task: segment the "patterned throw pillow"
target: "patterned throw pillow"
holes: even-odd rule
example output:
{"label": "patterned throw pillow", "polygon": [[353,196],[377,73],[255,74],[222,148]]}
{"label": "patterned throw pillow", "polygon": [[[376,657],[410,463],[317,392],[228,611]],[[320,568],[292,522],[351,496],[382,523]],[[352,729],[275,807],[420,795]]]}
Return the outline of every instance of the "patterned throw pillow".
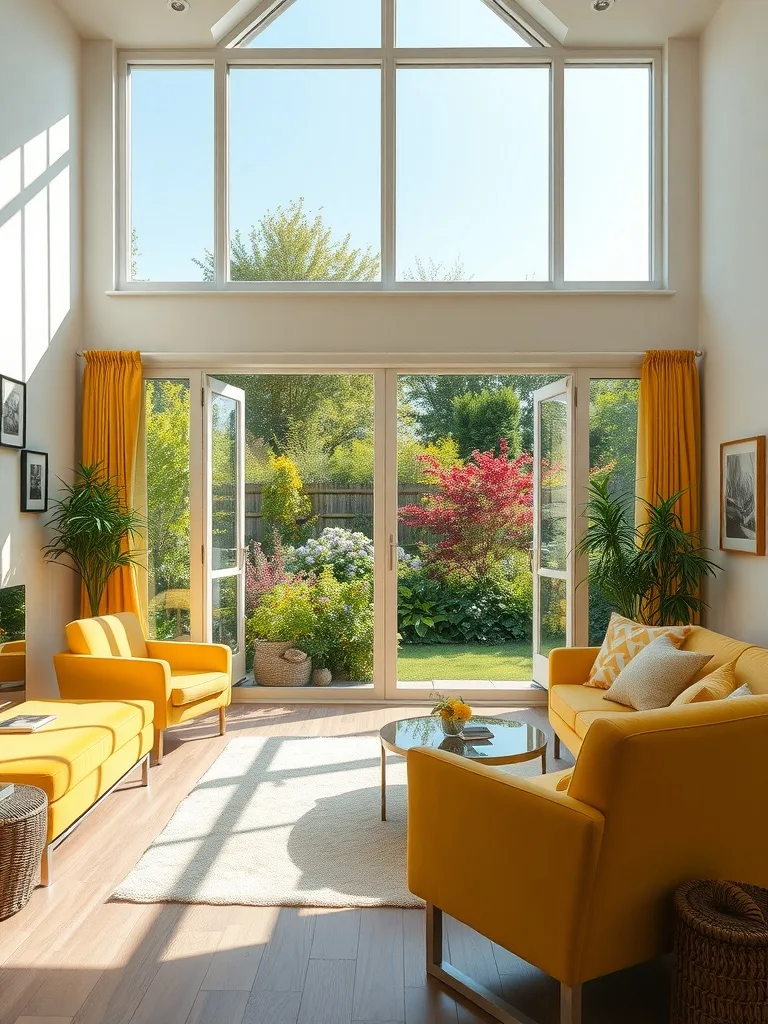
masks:
{"label": "patterned throw pillow", "polygon": [[679,706],[714,700],[724,699],[733,693],[736,687],[736,661],[734,660],[723,665],[686,689],[672,702],[672,706]]}
{"label": "patterned throw pillow", "polygon": [[676,647],[680,647],[690,631],[689,626],[673,627],[649,627],[613,612],[603,644],[585,685],[596,688],[608,689],[631,660],[652,641],[661,636],[668,636]]}
{"label": "patterned throw pillow", "polygon": [[661,636],[652,641],[622,670],[614,683],[604,695],[605,699],[642,711],[666,707],[690,685],[691,681],[711,659],[712,655],[679,650],[668,636]]}

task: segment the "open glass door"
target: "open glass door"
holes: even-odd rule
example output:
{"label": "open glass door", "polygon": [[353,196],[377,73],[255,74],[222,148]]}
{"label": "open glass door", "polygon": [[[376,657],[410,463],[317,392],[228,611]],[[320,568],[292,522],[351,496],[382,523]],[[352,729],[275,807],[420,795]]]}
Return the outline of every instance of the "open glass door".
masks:
{"label": "open glass door", "polygon": [[572,508],[573,438],[573,380],[569,377],[541,389],[534,394],[534,521],[532,554],[533,588],[533,679],[542,686],[548,686],[548,655],[554,649],[572,644],[573,626]]}
{"label": "open glass door", "polygon": [[204,555],[208,584],[206,622],[207,637],[209,641],[228,645],[233,651],[233,682],[237,682],[245,676],[244,606],[245,602],[245,396],[244,391],[207,376],[204,393],[206,432],[205,436],[207,475],[207,533]]}

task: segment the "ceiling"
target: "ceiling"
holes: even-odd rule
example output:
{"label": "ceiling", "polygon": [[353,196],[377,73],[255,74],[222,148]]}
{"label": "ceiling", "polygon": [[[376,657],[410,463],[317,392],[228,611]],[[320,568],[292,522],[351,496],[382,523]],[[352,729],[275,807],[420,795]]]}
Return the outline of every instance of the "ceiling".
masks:
{"label": "ceiling", "polygon": [[[206,47],[212,45],[211,27],[234,6],[235,0],[190,0],[191,8],[184,14],[175,14],[168,10],[165,0],[56,0],[85,38],[107,38],[124,47]],[[592,11],[590,0],[546,0],[546,6],[568,29],[566,46],[629,46],[658,45],[675,36],[698,36],[721,4],[722,0],[616,0],[615,7],[600,15]],[[533,10],[542,0],[519,0],[521,6]]]}

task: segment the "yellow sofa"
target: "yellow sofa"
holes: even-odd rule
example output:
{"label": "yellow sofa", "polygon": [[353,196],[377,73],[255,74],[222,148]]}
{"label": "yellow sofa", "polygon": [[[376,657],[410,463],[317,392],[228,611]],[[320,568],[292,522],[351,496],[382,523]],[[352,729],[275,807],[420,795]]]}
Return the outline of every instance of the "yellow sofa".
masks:
{"label": "yellow sofa", "polygon": [[[560,740],[573,754],[577,754],[591,725],[599,719],[638,714],[633,709],[605,699],[605,690],[584,686],[600,648],[565,648],[553,650],[549,657],[549,685],[548,698],[549,720],[555,734],[555,757],[560,757]],[[697,626],[692,629],[682,646],[682,650],[713,654],[712,659],[696,678],[701,678],[727,662],[736,661],[737,688],[747,683],[754,694],[768,694],[768,650],[753,646]]]}
{"label": "yellow sofa", "polygon": [[0,699],[9,696],[18,691],[23,691],[25,687],[26,665],[26,640],[17,640],[0,644]]}
{"label": "yellow sofa", "polygon": [[154,705],[155,742],[154,759],[159,765],[163,756],[163,731],[168,728],[218,709],[220,734],[226,731],[225,709],[231,702],[231,650],[225,645],[146,640],[136,615],[128,613],[77,620],[68,624],[66,630],[68,652],[53,656],[61,697],[66,700],[151,700]]}
{"label": "yellow sofa", "polygon": [[581,984],[670,951],[673,938],[673,892],[682,881],[704,877],[768,885],[768,821],[761,798],[768,788],[768,696],[755,696],[600,718],[587,731],[573,771],[525,779],[444,752],[417,748],[408,752],[408,885],[428,906],[428,971],[504,1021],[516,1020],[515,1011],[443,960],[441,918],[446,912],[561,982],[561,1023],[580,1020]]}
{"label": "yellow sofa", "polygon": [[67,702],[58,700],[27,701],[0,713],[0,721],[22,714],[55,716],[55,721],[33,734],[8,734],[0,736],[0,781],[36,786],[46,793],[48,800],[47,844],[41,868],[41,883],[48,886],[52,878],[52,852],[103,796],[106,796],[132,769],[142,765],[144,786],[149,784],[149,753],[152,748],[154,705],[148,701]]}

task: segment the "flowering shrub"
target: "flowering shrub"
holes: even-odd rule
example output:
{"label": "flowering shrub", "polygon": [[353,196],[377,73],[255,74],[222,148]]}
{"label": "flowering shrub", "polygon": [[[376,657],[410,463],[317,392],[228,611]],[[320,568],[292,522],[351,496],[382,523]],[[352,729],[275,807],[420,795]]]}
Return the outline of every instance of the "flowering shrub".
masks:
{"label": "flowering shrub", "polygon": [[311,499],[304,493],[302,479],[295,464],[287,455],[276,456],[270,453],[269,459],[271,475],[271,480],[263,491],[262,514],[265,523],[270,524],[283,541],[295,542],[299,540],[303,528],[313,521]]}
{"label": "flowering shrub", "polygon": [[275,531],[274,542],[274,554],[270,556],[266,555],[261,545],[254,540],[249,547],[245,567],[245,608],[246,616],[250,616],[256,609],[262,597],[274,589],[277,585],[290,582],[294,578],[285,568],[285,553],[278,535]]}
{"label": "flowering shrub", "polygon": [[292,580],[275,586],[272,590],[262,596],[259,605],[247,621],[246,628],[246,640],[250,647],[257,640],[276,642],[291,642],[302,648],[302,643],[311,636],[315,625],[315,614],[313,588],[312,582]]}
{"label": "flowering shrub", "polygon": [[[362,533],[350,531],[342,528],[325,528],[319,538],[313,538],[288,554],[287,561],[290,571],[320,573],[324,567],[330,566],[337,579],[342,582],[373,577],[374,553],[373,541]],[[421,568],[422,562],[418,556],[407,553],[403,548],[398,548],[398,557],[400,564],[408,568]]]}
{"label": "flowering shrub", "polygon": [[424,560],[443,574],[456,573],[475,581],[484,580],[497,563],[525,548],[530,541],[533,519],[532,457],[526,454],[510,460],[506,439],[500,439],[500,454],[475,452],[464,466],[442,467],[433,456],[421,456],[426,478],[439,489],[423,497],[421,505],[404,506],[400,511],[400,519],[407,526],[424,529],[441,538],[435,547],[421,547]]}

